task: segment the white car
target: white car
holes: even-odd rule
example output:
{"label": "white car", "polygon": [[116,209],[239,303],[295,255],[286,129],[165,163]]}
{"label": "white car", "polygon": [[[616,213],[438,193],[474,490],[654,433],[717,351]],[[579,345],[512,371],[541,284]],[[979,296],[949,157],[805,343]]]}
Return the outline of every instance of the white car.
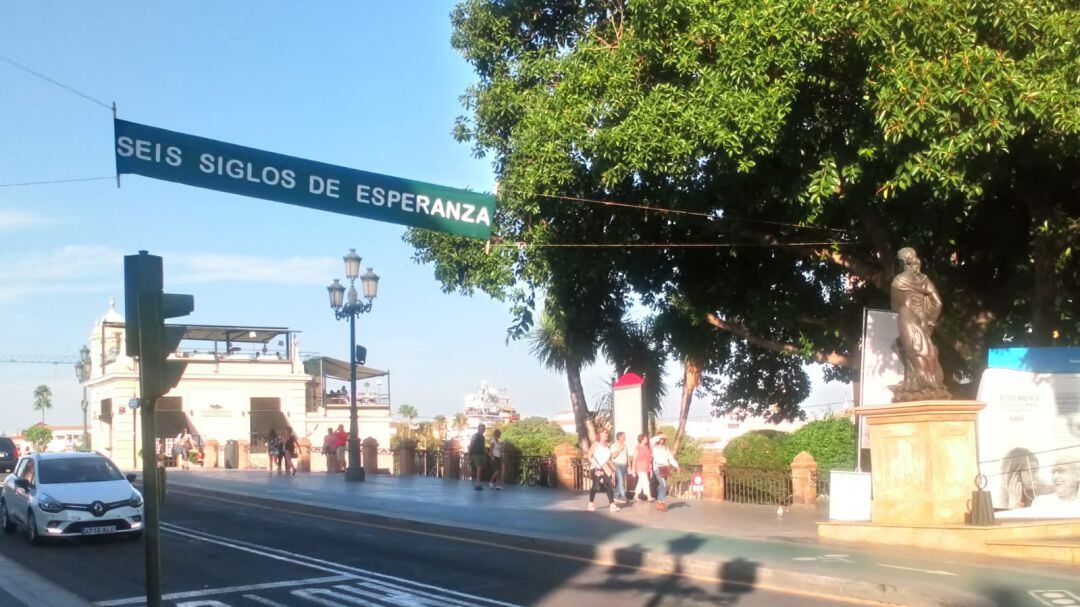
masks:
{"label": "white car", "polygon": [[20,458],[13,473],[6,477],[0,496],[0,525],[6,533],[13,533],[18,525],[25,527],[30,542],[37,545],[43,538],[111,534],[126,534],[134,538],[141,536],[143,529],[143,497],[132,485],[134,475],[124,476],[113,462],[102,454],[86,452],[67,452],[63,453],[36,453]]}

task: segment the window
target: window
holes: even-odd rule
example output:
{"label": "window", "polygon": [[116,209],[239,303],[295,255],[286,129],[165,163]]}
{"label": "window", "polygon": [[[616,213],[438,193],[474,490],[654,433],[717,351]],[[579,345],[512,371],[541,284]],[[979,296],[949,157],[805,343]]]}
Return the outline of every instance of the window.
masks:
{"label": "window", "polygon": [[79,457],[73,458],[52,459],[42,462],[40,473],[41,484],[50,484],[96,482],[123,480],[123,476],[113,463],[107,459],[99,457]]}
{"label": "window", "polygon": [[99,419],[104,422],[108,423],[112,423],[112,398],[108,399],[103,399],[100,403],[100,410]]}
{"label": "window", "polygon": [[23,471],[17,476],[20,478],[26,479],[31,486],[35,485],[36,474],[35,473],[35,461],[31,458],[24,460],[24,464],[21,469]]}

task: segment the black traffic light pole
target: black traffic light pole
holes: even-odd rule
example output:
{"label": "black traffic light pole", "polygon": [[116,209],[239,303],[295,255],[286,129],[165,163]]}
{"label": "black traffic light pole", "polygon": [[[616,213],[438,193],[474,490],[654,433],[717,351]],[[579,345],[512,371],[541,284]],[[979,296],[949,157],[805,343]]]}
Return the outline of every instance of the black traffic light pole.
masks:
{"label": "black traffic light pole", "polygon": [[182,361],[167,360],[168,355],[175,351],[183,335],[183,326],[165,326],[164,319],[190,314],[194,306],[192,295],[163,294],[162,258],[140,250],[139,255],[125,256],[125,294],[127,355],[139,358],[142,460],[143,478],[146,595],[148,607],[162,606],[160,552],[160,492],[157,461],[155,415],[157,399],[170,391],[178,382],[186,366]]}

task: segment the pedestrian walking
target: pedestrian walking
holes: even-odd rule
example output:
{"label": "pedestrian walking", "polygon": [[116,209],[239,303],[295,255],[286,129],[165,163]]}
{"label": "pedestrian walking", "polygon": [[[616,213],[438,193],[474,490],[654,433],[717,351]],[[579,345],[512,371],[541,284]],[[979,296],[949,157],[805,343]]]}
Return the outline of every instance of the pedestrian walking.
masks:
{"label": "pedestrian walking", "polygon": [[335,439],[333,429],[332,427],[328,427],[326,436],[324,436],[322,447],[322,450],[326,460],[326,469],[327,473],[333,473],[337,470],[336,466]]}
{"label": "pedestrian walking", "polygon": [[644,434],[639,434],[637,439],[632,470],[635,480],[634,494],[635,498],[643,495],[642,499],[652,502],[651,488],[652,460],[652,452],[649,445],[648,435]]}
{"label": "pedestrian walking", "polygon": [[469,457],[471,466],[473,471],[474,485],[474,490],[479,491],[483,490],[481,477],[483,469],[484,460],[486,456],[485,439],[484,435],[486,428],[484,424],[480,424],[477,431],[472,438],[469,447]]}
{"label": "pedestrian walking", "polygon": [[298,440],[292,428],[288,425],[284,433],[283,446],[283,453],[285,464],[285,474],[296,475],[296,470],[294,460],[298,455],[298,449],[299,445]]}
{"label": "pedestrian walking", "polygon": [[502,464],[501,443],[501,430],[496,428],[493,432],[493,436],[490,442],[490,453],[492,460],[493,470],[490,479],[490,485],[493,490],[502,490],[501,486],[497,481],[501,481]]}
{"label": "pedestrian walking", "polygon": [[629,461],[630,461],[629,450],[626,440],[625,432],[618,432],[616,435],[616,440],[611,448],[612,452],[611,456],[615,471],[615,499],[624,503],[627,501],[626,490],[626,484]]}
{"label": "pedestrian walking", "polygon": [[667,481],[679,467],[678,463],[666,445],[666,436],[659,434],[652,439],[653,444],[652,453],[654,472],[658,483],[657,500],[657,509],[663,511],[667,509],[666,501],[667,491]]}
{"label": "pedestrian walking", "polygon": [[334,446],[336,471],[343,472],[346,468],[346,448],[348,443],[349,435],[344,429],[343,424],[339,424],[338,428],[334,433]]}
{"label": "pedestrian walking", "polygon": [[267,451],[269,463],[268,472],[271,476],[276,468],[280,475],[281,469],[281,463],[283,447],[283,443],[282,439],[274,428],[271,428],[267,437]]}
{"label": "pedestrian walking", "polygon": [[611,480],[615,470],[612,460],[612,451],[608,442],[609,438],[608,430],[602,428],[599,433],[598,440],[591,445],[586,455],[590,468],[592,479],[589,496],[588,511],[595,511],[594,499],[598,488],[602,486],[609,500],[609,511],[616,512],[620,510],[619,506],[615,503]]}
{"label": "pedestrian walking", "polygon": [[174,454],[177,460],[177,466],[185,470],[189,469],[189,460],[192,443],[192,437],[187,428],[185,426],[175,439]]}

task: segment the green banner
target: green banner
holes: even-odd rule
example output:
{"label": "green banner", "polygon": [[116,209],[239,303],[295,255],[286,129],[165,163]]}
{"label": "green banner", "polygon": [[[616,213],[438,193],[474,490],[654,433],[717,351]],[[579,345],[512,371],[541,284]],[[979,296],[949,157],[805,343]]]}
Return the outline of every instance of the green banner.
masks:
{"label": "green banner", "polygon": [[481,239],[489,239],[496,199],[491,195],[337,166],[222,142],[117,119],[113,122],[117,174],[130,173],[225,192],[302,206],[310,208]]}

